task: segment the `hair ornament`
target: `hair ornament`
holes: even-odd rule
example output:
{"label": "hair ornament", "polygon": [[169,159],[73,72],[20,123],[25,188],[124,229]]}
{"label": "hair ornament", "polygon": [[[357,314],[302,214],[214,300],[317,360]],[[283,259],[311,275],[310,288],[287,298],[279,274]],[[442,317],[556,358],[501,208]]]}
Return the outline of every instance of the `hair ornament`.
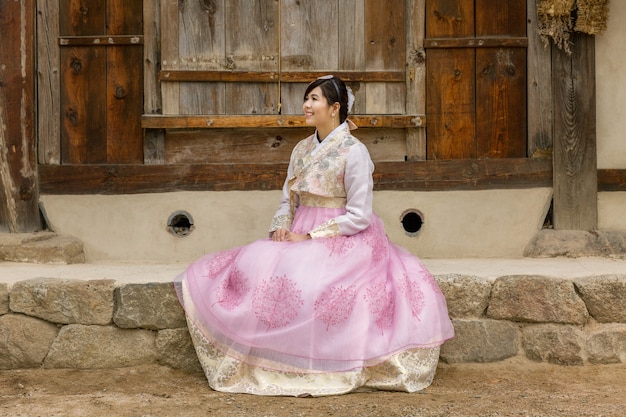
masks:
{"label": "hair ornament", "polygon": [[348,113],[350,113],[355,100],[355,97],[353,93],[351,88],[348,86],[346,86],[348,98],[348,102],[347,105],[348,109]]}

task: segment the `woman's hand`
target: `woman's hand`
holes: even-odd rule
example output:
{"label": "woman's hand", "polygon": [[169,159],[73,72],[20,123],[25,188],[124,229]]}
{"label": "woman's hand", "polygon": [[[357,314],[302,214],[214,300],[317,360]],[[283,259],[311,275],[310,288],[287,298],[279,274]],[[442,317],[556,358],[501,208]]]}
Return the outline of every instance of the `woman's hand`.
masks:
{"label": "woman's hand", "polygon": [[298,242],[310,239],[310,236],[307,234],[299,234],[293,233],[285,229],[280,228],[272,233],[271,239],[278,242],[283,241],[294,242]]}

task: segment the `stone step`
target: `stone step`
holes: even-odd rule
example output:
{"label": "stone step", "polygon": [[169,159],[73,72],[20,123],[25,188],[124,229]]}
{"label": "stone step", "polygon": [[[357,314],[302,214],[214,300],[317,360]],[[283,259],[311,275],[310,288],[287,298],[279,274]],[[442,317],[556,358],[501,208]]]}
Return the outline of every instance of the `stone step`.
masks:
{"label": "stone step", "polygon": [[[116,270],[106,265],[77,265],[58,266],[0,263],[0,369],[13,369],[34,367],[92,369],[121,367],[157,363],[194,372],[201,371],[185,324],[185,317],[171,282],[176,272],[185,269],[180,265],[117,265]],[[479,363],[500,361],[513,357],[561,365],[626,363],[626,261],[601,259],[561,260],[548,261],[536,260],[454,260],[425,262],[434,274],[447,300],[449,313],[457,335],[442,346],[441,360],[448,363],[471,362]],[[19,269],[23,275],[10,277],[4,273]],[[68,278],[68,271],[81,272],[80,278]],[[25,275],[24,270],[36,271]]]}
{"label": "stone step", "polygon": [[85,262],[85,254],[83,244],[80,240],[74,237],[61,235],[48,231],[42,231],[33,233],[0,233],[0,261],[18,262],[44,264],[73,264]]}

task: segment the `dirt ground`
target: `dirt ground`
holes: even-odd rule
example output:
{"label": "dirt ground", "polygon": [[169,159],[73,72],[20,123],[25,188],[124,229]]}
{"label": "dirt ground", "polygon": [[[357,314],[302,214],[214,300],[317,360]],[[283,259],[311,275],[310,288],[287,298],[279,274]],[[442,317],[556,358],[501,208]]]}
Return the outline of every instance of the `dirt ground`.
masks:
{"label": "dirt ground", "polygon": [[626,416],[626,364],[571,367],[530,363],[524,360],[515,359],[495,364],[471,364],[441,365],[432,385],[423,392],[413,394],[386,392],[355,393],[346,395],[318,398],[263,397],[240,394],[225,394],[212,391],[201,374],[190,374],[157,365],[110,370],[26,370],[0,371],[0,416],[23,417],[87,416],[150,417],[179,416],[198,416],[237,417],[241,416],[268,417],[331,416],[342,417],[487,416]]}

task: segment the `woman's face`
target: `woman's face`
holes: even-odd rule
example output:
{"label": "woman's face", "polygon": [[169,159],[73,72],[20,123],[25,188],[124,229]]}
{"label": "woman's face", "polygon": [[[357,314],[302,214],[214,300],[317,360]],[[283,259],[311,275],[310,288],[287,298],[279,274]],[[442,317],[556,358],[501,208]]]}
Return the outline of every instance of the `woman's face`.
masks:
{"label": "woman's face", "polygon": [[306,124],[310,126],[314,126],[318,128],[333,127],[333,113],[335,113],[335,118],[338,118],[338,113],[334,107],[329,104],[326,98],[323,94],[322,90],[319,86],[310,91],[310,92],[305,98],[303,104],[303,111],[306,118]]}

